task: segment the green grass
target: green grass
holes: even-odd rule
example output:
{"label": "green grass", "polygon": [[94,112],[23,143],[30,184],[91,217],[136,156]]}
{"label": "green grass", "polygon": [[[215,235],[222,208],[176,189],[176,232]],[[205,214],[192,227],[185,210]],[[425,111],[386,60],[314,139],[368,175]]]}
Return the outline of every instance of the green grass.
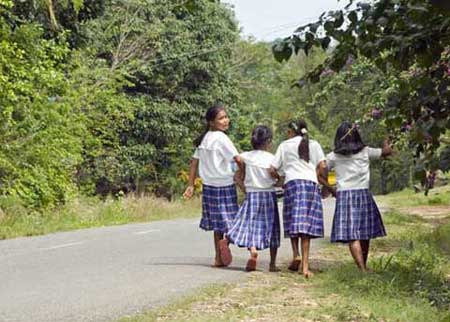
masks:
{"label": "green grass", "polygon": [[397,210],[391,210],[383,214],[383,222],[387,225],[398,225],[413,224],[427,222],[423,218],[417,215],[404,214]]}
{"label": "green grass", "polygon": [[0,239],[46,234],[53,232],[112,225],[117,225],[136,222],[142,222],[181,218],[190,218],[200,216],[201,210],[200,200],[196,198],[188,201],[180,200],[171,202],[153,197],[142,197],[129,196],[119,199],[108,199],[103,201],[96,198],[79,198],[71,201],[59,208],[43,212],[31,211],[15,203],[5,199],[0,201]]}
{"label": "green grass", "polygon": [[440,205],[445,206],[450,206],[450,185],[439,187],[430,190],[428,197],[423,194],[425,193],[415,193],[410,189],[406,189],[402,191],[393,193],[383,196],[377,196],[377,201],[382,203],[387,206],[399,208],[400,207],[427,206],[429,205],[434,206]]}

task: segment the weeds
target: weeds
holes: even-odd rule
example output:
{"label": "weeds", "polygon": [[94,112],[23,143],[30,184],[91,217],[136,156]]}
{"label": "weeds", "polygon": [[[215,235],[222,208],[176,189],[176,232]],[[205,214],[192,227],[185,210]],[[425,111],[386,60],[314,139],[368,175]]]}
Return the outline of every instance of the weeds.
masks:
{"label": "weeds", "polygon": [[153,197],[139,197],[131,195],[123,198],[100,200],[96,198],[81,198],[72,200],[62,207],[42,212],[27,209],[10,198],[0,199],[0,239],[38,235],[59,231],[64,231],[85,228],[140,222],[171,219],[185,217],[195,217],[200,215],[200,199],[195,199],[187,201],[180,200],[171,202]]}

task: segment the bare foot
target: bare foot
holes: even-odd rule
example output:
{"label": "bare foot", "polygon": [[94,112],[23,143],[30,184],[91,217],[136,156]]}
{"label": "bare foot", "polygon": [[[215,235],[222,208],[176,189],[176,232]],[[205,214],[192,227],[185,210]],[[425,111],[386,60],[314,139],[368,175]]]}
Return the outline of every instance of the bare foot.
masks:
{"label": "bare foot", "polygon": [[225,266],[220,258],[219,256],[219,258],[215,258],[214,265],[213,263],[212,267],[217,267],[215,268],[221,267],[225,267]]}
{"label": "bare foot", "polygon": [[302,273],[304,277],[308,279],[309,278],[314,276],[314,275],[311,271],[307,270],[305,271],[302,272]]}
{"label": "bare foot", "polygon": [[301,259],[298,255],[298,257],[295,257],[292,261],[288,267],[289,270],[294,271],[298,271],[299,268],[301,263]]}
{"label": "bare foot", "polygon": [[219,249],[220,259],[222,263],[224,266],[228,266],[231,264],[232,260],[232,256],[231,251],[229,247],[229,242],[226,238],[219,240]]}
{"label": "bare foot", "polygon": [[251,252],[251,254],[250,258],[247,262],[245,270],[248,272],[257,270],[256,269],[257,263],[258,252]]}
{"label": "bare foot", "polygon": [[278,268],[275,264],[271,264],[269,267],[269,272],[279,272],[282,270]]}

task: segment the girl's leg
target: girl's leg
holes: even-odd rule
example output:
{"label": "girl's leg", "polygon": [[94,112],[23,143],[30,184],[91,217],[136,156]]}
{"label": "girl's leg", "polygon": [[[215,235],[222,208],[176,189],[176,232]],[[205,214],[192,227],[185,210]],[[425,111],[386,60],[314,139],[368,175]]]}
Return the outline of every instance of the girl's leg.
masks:
{"label": "girl's leg", "polygon": [[351,254],[353,258],[359,269],[363,271],[367,271],[366,265],[364,259],[363,252],[360,240],[352,240],[354,241],[350,241],[349,246]]}
{"label": "girl's leg", "polygon": [[274,247],[270,248],[270,262],[269,271],[272,272],[277,272],[281,270],[276,266],[276,260],[278,248],[277,247]]}
{"label": "girl's leg", "polygon": [[300,258],[299,247],[299,238],[297,237],[292,237],[290,238],[293,254],[293,259],[288,268],[289,270],[294,271],[298,271],[301,262]]}
{"label": "girl's leg", "polygon": [[367,268],[367,263],[369,251],[370,245],[370,240],[361,240],[361,246],[363,255],[363,259],[366,266]]}
{"label": "girl's leg", "polygon": [[293,254],[293,258],[295,259],[299,257],[300,256],[299,249],[299,238],[297,237],[292,237],[290,238]]}
{"label": "girl's leg", "polygon": [[256,270],[257,260],[258,255],[256,247],[252,247],[249,249],[250,253],[250,257],[247,263],[245,270],[249,272],[250,271],[254,271]]}
{"label": "girl's leg", "polygon": [[310,242],[310,238],[304,237],[301,238],[302,258],[302,271],[299,273],[302,273],[306,278],[314,276],[313,275],[313,273],[309,271],[309,256]]}
{"label": "girl's leg", "polygon": [[214,236],[215,254],[215,261],[214,266],[219,267],[223,267],[224,265],[221,259],[220,254],[219,242],[222,238],[223,240],[223,233],[214,231]]}

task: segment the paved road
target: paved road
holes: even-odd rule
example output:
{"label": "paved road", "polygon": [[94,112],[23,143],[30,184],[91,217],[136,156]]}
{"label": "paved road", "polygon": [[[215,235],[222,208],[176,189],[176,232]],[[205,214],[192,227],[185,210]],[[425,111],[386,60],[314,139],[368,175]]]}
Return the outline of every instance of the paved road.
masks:
{"label": "paved road", "polygon": [[[131,315],[164,303],[207,283],[233,281],[246,276],[243,270],[247,256],[246,250],[233,248],[234,260],[229,269],[214,269],[210,267],[212,260],[212,234],[200,231],[198,227],[198,220],[186,219],[90,229],[59,233],[43,236],[0,241],[0,321],[51,322],[113,321],[122,316]],[[328,235],[335,200],[327,199],[325,203],[325,225]],[[290,250],[285,239],[280,252],[280,263],[289,259]],[[260,268],[268,269],[268,251],[261,253]],[[313,247],[318,247],[321,241],[313,241]]]}

